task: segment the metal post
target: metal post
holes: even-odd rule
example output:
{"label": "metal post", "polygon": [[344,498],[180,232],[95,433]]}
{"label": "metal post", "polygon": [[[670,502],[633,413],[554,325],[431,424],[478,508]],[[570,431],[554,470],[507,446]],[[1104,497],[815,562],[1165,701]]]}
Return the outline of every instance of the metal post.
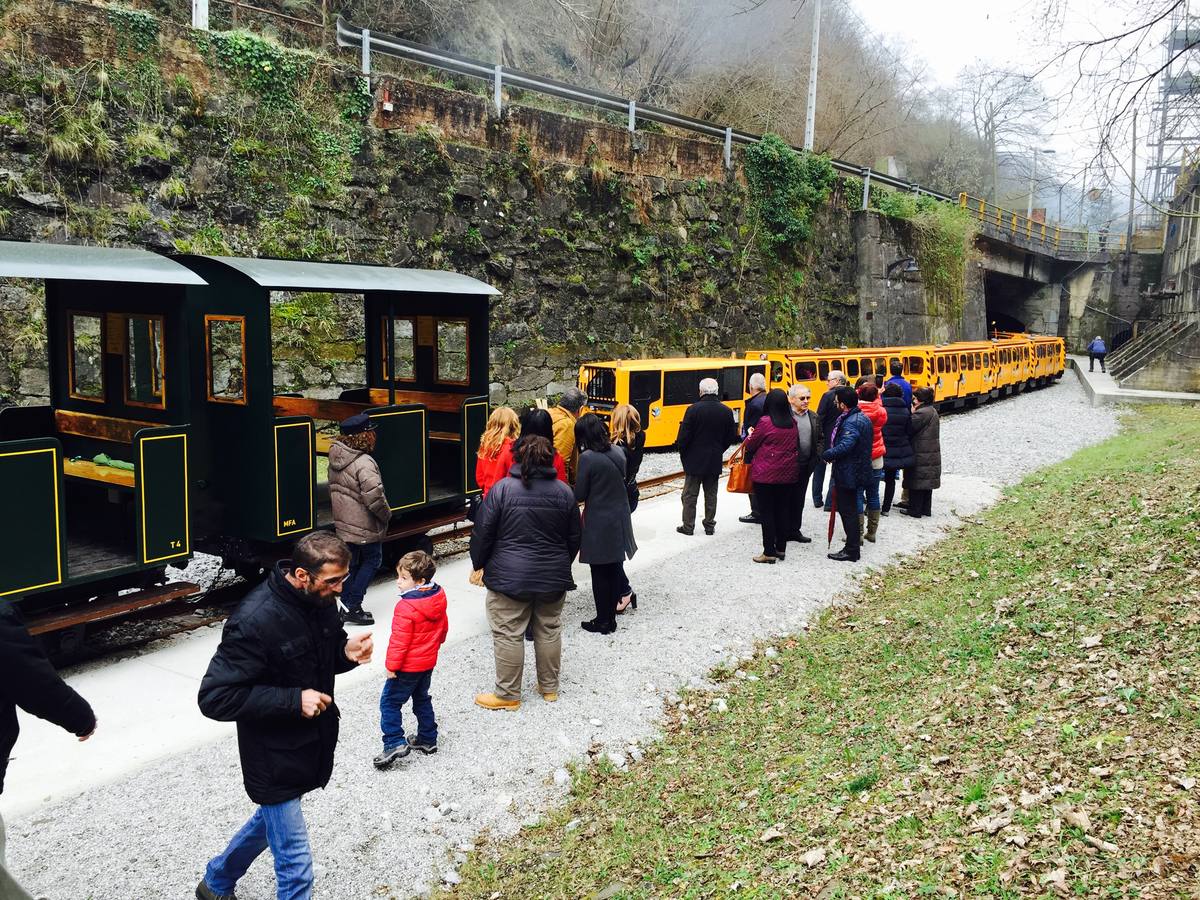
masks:
{"label": "metal post", "polygon": [[628,131],[632,133],[636,132],[636,100],[630,99],[628,106]]}
{"label": "metal post", "polygon": [[869,167],[863,167],[861,171],[863,182],[862,207],[863,211],[869,208],[869,194],[870,178],[872,171]]}
{"label": "metal post", "polygon": [[727,126],[725,130],[724,147],[724,162],[726,169],[732,168],[732,126]]}
{"label": "metal post", "polygon": [[496,115],[499,116],[502,114],[502,68],[500,64],[496,64],[494,68],[493,91],[493,98]]}
{"label": "metal post", "polygon": [[208,0],[193,0],[192,5],[192,27],[199,30],[209,30],[209,17]]}
{"label": "metal post", "polygon": [[813,18],[811,51],[804,149],[813,152],[815,137],[815,118],[816,92],[818,69],[821,5],[821,0],[815,0]]}
{"label": "metal post", "polygon": [[361,70],[363,75],[369,76],[371,71],[371,34],[369,29],[365,28],[361,30]]}
{"label": "metal post", "polygon": [[1129,202],[1129,209],[1125,248],[1130,253],[1133,243],[1134,229],[1134,196],[1136,181],[1137,111],[1135,107],[1133,114],[1131,151],[1132,157],[1130,175]]}
{"label": "metal post", "polygon": [[239,0],[232,0],[232,28],[236,31],[239,21]]}
{"label": "metal post", "polygon": [[1039,149],[1034,147],[1033,152],[1033,160],[1031,170],[1028,199],[1027,206],[1026,219],[1031,218],[1034,186],[1036,177],[1037,160]]}

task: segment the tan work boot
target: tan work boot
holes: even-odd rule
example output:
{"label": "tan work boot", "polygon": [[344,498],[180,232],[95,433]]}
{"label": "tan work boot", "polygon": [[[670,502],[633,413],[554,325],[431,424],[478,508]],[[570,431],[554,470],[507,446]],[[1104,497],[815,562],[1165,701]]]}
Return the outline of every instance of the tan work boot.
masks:
{"label": "tan work boot", "polygon": [[520,708],[520,701],[502,698],[494,693],[489,692],[475,695],[475,703],[483,708],[491,710],[508,710],[512,711]]}
{"label": "tan work boot", "polygon": [[875,543],[880,519],[880,510],[869,510],[867,515],[868,527],[865,536],[865,540]]}
{"label": "tan work boot", "polygon": [[547,691],[542,693],[544,701],[549,703],[558,702],[559,696],[557,691]]}

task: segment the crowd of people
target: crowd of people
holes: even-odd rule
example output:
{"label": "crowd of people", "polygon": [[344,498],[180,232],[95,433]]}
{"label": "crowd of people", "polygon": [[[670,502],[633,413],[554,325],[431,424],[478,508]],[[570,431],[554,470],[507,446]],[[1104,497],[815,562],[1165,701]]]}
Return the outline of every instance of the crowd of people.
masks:
{"label": "crowd of people", "polygon": [[[345,624],[374,624],[361,602],[381,563],[390,510],[373,450],[376,436],[368,416],[345,420],[330,450],[329,480],[336,530],[306,534],[232,613],[199,688],[198,704],[205,717],[236,723],[244,786],[256,810],[223,850],[209,861],[195,892],[198,900],[232,900],[238,880],[266,848],[273,855],[278,898],[311,898],[314,866],[300,801],[304,794],[329,783],[340,718],[334,699],[335,676],[372,661],[372,633],[346,634]],[[487,710],[516,710],[521,706],[526,640],[533,644],[538,691],[546,703],[558,701],[563,609],[575,559],[590,566],[595,615],[580,624],[584,631],[604,635],[617,631],[617,617],[638,602],[624,565],[637,551],[631,517],[639,502],[637,478],[646,445],[639,414],[631,405],[618,405],[605,420],[584,410],[586,395],[572,387],[552,410],[495,408],[480,441],[475,472],[482,499],[472,511],[471,582],[484,588],[496,670],[494,689],[474,697]],[[913,389],[895,369],[890,380],[867,377],[854,388],[835,370],[815,412],[804,384],[768,391],[761,375],[753,376],[741,428],[712,377],[698,382],[699,396],[683,416],[677,443],[685,475],[679,533],[694,536],[698,496],[704,490],[703,531],[715,534],[719,481],[727,449],[740,443],[751,475],[751,511],[740,520],[761,525],[762,551],[753,561],[771,565],[786,559],[788,543],[812,543],[801,529],[809,490],[816,508],[840,515],[846,543],[830,559],[859,560],[862,540],[876,541],[880,516],[889,514],[900,477],[906,494],[894,505],[917,517],[930,515],[932,491],[940,485],[939,422],[930,389]],[[449,629],[446,592],[435,582],[436,562],[424,551],[412,551],[397,562],[395,603],[379,702],[381,749],[373,764],[384,770],[412,752],[437,753],[438,731],[431,693],[432,676]],[[7,605],[0,618],[0,785],[17,732],[16,706],[54,722],[86,740],[97,726],[89,705],[56,674]],[[0,898],[32,900],[3,865],[3,824],[0,820]],[[411,703],[416,734],[405,733],[403,707]]]}

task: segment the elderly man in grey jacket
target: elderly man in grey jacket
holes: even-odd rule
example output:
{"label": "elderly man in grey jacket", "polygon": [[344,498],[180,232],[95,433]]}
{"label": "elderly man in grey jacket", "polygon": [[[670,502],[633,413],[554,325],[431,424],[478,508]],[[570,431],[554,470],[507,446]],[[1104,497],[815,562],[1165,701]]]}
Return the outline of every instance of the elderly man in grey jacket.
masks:
{"label": "elderly man in grey jacket", "polygon": [[330,446],[328,479],[336,533],[351,549],[350,569],[342,590],[341,601],[345,609],[343,621],[359,625],[374,625],[373,615],[362,607],[365,593],[382,562],[382,541],[389,527],[391,514],[378,465],[371,454],[376,444],[375,428],[366,414],[357,414],[343,421],[340,426],[341,434]]}

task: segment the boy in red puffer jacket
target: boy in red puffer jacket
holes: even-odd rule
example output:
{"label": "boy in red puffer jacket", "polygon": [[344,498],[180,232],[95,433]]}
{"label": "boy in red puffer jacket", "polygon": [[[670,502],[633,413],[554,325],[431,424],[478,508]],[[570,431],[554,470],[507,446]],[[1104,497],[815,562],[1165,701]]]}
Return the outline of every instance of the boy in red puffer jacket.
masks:
{"label": "boy in red puffer jacket", "polygon": [[[402,556],[397,565],[397,584],[402,594],[395,608],[385,664],[389,674],[380,698],[383,752],[373,759],[376,768],[385,769],[414,749],[429,754],[436,752],[437,727],[429,689],[440,646],[445,640],[448,632],[447,603],[443,589],[431,581],[437,568],[431,556],[422,551],[414,551]],[[418,726],[416,739],[406,740],[402,719],[402,706],[411,699]]]}

